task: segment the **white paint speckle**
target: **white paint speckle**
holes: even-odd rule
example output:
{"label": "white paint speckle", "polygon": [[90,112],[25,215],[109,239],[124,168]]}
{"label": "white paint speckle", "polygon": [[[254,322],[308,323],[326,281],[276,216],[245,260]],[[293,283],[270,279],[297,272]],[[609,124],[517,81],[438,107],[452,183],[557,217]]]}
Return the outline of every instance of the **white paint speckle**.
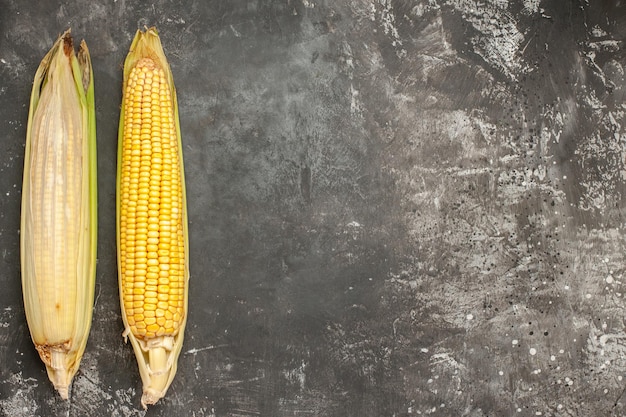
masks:
{"label": "white paint speckle", "polygon": [[[391,0],[380,0],[380,4],[382,5],[382,9],[380,15],[382,27],[385,34],[391,38],[391,43],[396,49],[396,54],[400,59],[407,55],[407,51],[403,47],[403,43],[396,25],[395,14]],[[377,9],[373,6],[374,12]]]}
{"label": "white paint speckle", "polygon": [[466,318],[468,319],[466,320],[472,320],[474,318],[473,314],[469,313],[471,314],[467,314]]}
{"label": "white paint speckle", "polygon": [[555,361],[556,359],[555,355],[551,355],[550,358],[551,361]]}
{"label": "white paint speckle", "polygon": [[10,375],[10,377],[3,381],[17,388],[15,394],[5,399],[0,400],[0,409],[7,413],[4,415],[21,416],[29,416],[36,415],[39,407],[34,399],[33,393],[36,389],[38,385],[37,381],[33,378],[23,378],[22,374],[20,371],[19,373]]}
{"label": "white paint speckle", "polygon": [[234,36],[238,38],[242,37],[241,33],[240,33],[231,23],[230,28]]}
{"label": "white paint speckle", "polygon": [[464,17],[474,28],[478,32],[470,40],[474,48],[474,52],[483,58],[485,62],[499,70],[507,77],[514,80],[519,72],[527,71],[521,59],[525,36],[518,28],[515,21],[508,12],[506,7],[498,7],[498,3],[505,3],[504,1],[496,2],[481,2],[472,0],[467,1],[451,2],[457,9],[464,13]]}
{"label": "white paint speckle", "polygon": [[535,348],[531,348],[529,349],[529,353],[532,357],[533,356],[537,354],[537,350]]}
{"label": "white paint speckle", "polygon": [[524,13],[529,14],[533,14],[538,12],[539,10],[539,6],[540,0],[525,0],[523,1],[524,9]]}
{"label": "white paint speckle", "polygon": [[516,339],[513,339],[512,341],[512,345],[515,346],[520,342]]}
{"label": "white paint speckle", "polygon": [[307,365],[303,360],[299,366],[290,370],[285,371],[284,374],[287,379],[294,382],[298,383],[301,389],[304,389],[306,381],[306,371]]}

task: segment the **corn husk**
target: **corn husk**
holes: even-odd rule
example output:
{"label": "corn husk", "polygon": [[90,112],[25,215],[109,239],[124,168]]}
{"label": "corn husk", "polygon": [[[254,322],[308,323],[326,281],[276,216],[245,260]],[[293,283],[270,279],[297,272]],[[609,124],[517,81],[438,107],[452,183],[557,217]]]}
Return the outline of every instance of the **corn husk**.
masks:
{"label": "corn husk", "polygon": [[88,48],[82,41],[76,54],[69,29],[55,43],[52,48],[44,57],[35,75],[30,103],[25,151],[22,196],[20,247],[23,295],[26,316],[32,340],[46,368],[49,377],[63,399],[68,399],[71,381],[78,369],[87,341],[91,323],[94,295],[96,261],[97,207],[96,180],[96,149],[93,75]]}

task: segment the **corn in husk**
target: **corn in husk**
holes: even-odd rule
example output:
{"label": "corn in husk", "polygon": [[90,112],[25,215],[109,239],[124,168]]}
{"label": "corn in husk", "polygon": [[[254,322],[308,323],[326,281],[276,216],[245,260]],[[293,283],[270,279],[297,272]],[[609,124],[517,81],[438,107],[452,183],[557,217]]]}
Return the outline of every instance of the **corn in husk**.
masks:
{"label": "corn in husk", "polygon": [[83,40],[76,55],[69,29],[56,42],[43,59],[36,73],[31,96],[26,142],[22,194],[21,227],[21,261],[23,294],[26,316],[32,340],[46,368],[49,377],[63,399],[67,399],[69,386],[78,368],[87,342],[92,316],[94,294],[96,259],[97,208],[96,185],[96,148],[93,76],[89,52]]}
{"label": "corn in husk", "polygon": [[119,131],[117,186],[117,227],[120,300],[123,320],[125,327],[124,336],[129,338],[136,356],[143,385],[142,405],[154,404],[164,396],[176,373],[178,357],[181,351],[187,314],[188,281],[189,277],[187,215],[181,139],[176,96],[172,75],[156,29],[137,32],[124,65],[123,97]]}

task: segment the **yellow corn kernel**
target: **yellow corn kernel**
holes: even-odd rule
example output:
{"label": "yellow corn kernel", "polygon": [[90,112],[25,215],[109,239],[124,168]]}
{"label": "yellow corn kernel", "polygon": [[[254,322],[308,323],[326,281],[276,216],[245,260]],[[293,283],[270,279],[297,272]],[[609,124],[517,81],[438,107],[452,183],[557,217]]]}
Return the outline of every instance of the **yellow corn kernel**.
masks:
{"label": "yellow corn kernel", "polygon": [[32,90],[25,151],[20,238],[22,281],[25,311],[32,340],[46,367],[49,377],[63,399],[67,399],[69,385],[78,368],[86,345],[91,323],[95,280],[97,219],[95,122],[93,76],[88,49],[83,41],[76,56],[69,29],[57,41],[42,61],[36,73]]}
{"label": "yellow corn kernel", "polygon": [[[182,152],[176,95],[170,69],[162,49],[157,31],[153,28],[144,32],[138,31],[125,62],[122,110],[119,135],[117,198],[119,279],[122,315],[126,328],[124,335],[129,337],[137,357],[144,387],[141,405],[153,404],[164,396],[176,373],[176,364],[182,345],[186,316],[189,271],[188,262],[186,206]],[[171,311],[170,320],[165,318],[165,311]]]}

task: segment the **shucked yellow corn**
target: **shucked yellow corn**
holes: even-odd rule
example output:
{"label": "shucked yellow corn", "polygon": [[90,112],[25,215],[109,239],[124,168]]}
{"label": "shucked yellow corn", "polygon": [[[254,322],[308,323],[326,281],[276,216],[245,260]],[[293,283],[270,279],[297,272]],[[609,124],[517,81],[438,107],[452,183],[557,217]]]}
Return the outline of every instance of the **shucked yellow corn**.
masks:
{"label": "shucked yellow corn", "polygon": [[171,71],[163,51],[157,31],[152,28],[144,32],[137,32],[124,65],[123,99],[120,120],[118,154],[117,203],[117,227],[120,300],[125,328],[124,335],[130,339],[138,362],[143,385],[142,406],[153,404],[164,396],[176,373],[177,359],[181,351],[186,318],[189,271],[188,265],[187,220],[182,151],[176,95]]}
{"label": "shucked yellow corn", "polygon": [[20,241],[23,296],[26,316],[32,340],[47,369],[49,377],[63,399],[67,399],[69,386],[77,370],[85,348],[91,323],[94,293],[96,258],[97,208],[96,185],[96,151],[93,77],[89,53],[84,40],[76,56],[69,29],[57,41],[43,59],[36,73],[32,90],[27,131],[23,180]]}

